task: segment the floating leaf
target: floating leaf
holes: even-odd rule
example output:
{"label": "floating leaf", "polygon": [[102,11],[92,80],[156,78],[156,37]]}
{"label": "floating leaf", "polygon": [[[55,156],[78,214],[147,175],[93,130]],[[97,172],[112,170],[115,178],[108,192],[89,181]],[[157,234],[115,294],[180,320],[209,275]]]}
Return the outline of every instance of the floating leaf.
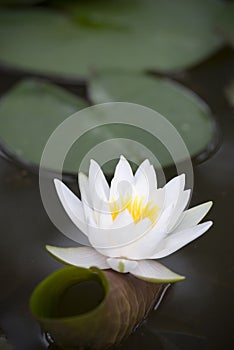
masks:
{"label": "floating leaf", "polygon": [[[41,81],[27,80],[19,84],[0,100],[0,137],[3,151],[10,157],[18,160],[32,170],[39,165],[44,147],[52,132],[69,116],[87,106],[86,102],[60,88]],[[114,159],[118,159],[120,154],[125,154],[133,163],[138,164],[147,158],[157,167],[158,165],[152,156],[156,156],[161,166],[165,167],[175,163],[166,147],[156,138],[143,129],[136,128],[136,110],[116,104],[95,112],[87,112],[79,116],[75,130],[77,137],[66,156],[63,166],[63,172],[77,174],[78,167],[82,164],[82,171],[87,172],[91,157],[97,160],[96,145],[102,145],[106,161],[104,168],[106,174],[111,175],[116,165]],[[177,84],[171,82],[140,75],[129,74],[123,74],[102,76],[91,81],[90,92],[94,102],[121,100],[146,105],[162,113],[180,132],[192,156],[196,156],[208,148],[213,136],[213,125],[207,109],[192,93]],[[56,162],[57,157],[53,157],[43,162],[43,167],[55,171],[59,170],[59,166]],[[128,124],[104,124],[108,120],[118,122],[118,116],[122,113],[127,113]],[[79,131],[87,125],[91,126],[91,130],[78,137]],[[58,146],[63,150],[63,142],[68,138],[64,136]],[[126,140],[132,142],[127,144],[119,140]],[[60,149],[56,148],[57,155],[61,154]],[[183,154],[180,158],[176,160],[183,161]],[[98,120],[100,126],[94,127]],[[81,162],[85,156],[85,163]]]}
{"label": "floating leaf", "polygon": [[[209,147],[213,138],[214,127],[210,112],[208,108],[203,101],[190,90],[175,82],[168,80],[148,76],[141,74],[120,73],[109,73],[96,75],[90,82],[90,86],[89,91],[91,98],[95,103],[99,103],[111,101],[125,101],[140,104],[152,108],[167,118],[178,131],[182,137],[192,157],[198,155]],[[157,151],[157,155],[160,159],[163,166],[167,165],[170,161],[164,154],[161,158],[161,148],[158,144]]]}
{"label": "floating leaf", "polygon": [[[68,117],[79,110],[88,106],[86,101],[73,95],[61,88],[46,82],[38,80],[26,80],[21,82],[16,86],[0,100],[0,137],[4,144],[4,152],[10,152],[10,156],[19,157],[22,161],[38,166],[40,163],[41,156],[45,145],[49,137],[54,130],[59,125]],[[78,171],[75,163],[72,170]],[[47,167],[50,168],[50,163]]]}
{"label": "floating leaf", "polygon": [[116,1],[102,0],[103,1],[69,2],[65,4],[66,13],[37,8],[25,11],[21,10],[2,10],[0,16],[0,47],[4,48],[0,53],[0,60],[2,64],[12,67],[35,71],[41,73],[51,73],[68,77],[86,76],[92,71],[103,69],[111,69],[120,68],[134,70],[143,70],[147,69],[165,71],[183,69],[200,62],[219,48],[222,42],[213,29],[216,15],[224,5],[220,1],[206,0],[176,0],[172,1],[158,0],[120,0]]}
{"label": "floating leaf", "polygon": [[[31,310],[34,316],[40,323],[45,331],[49,333],[56,343],[63,348],[71,348],[105,349],[114,344],[117,344],[132,332],[146,316],[160,298],[163,292],[168,285],[162,285],[143,281],[135,278],[127,274],[120,274],[110,270],[104,271],[95,268],[87,269],[75,267],[67,267],[54,273],[41,282],[37,288],[33,292],[30,302]],[[93,283],[92,289],[89,285],[85,287],[84,283]]]}
{"label": "floating leaf", "polygon": [[229,42],[233,47],[234,45],[234,4],[232,3],[228,3],[230,4],[226,4],[226,5],[219,14],[218,18],[217,16],[217,21],[216,26],[220,33],[223,35],[227,42]]}

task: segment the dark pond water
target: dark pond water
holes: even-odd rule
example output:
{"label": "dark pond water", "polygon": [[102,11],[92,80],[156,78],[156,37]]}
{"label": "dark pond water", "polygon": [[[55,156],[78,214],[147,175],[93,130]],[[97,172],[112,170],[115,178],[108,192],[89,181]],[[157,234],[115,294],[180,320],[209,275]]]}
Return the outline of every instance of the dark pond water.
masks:
{"label": "dark pond water", "polygon": [[[233,302],[234,287],[233,280],[233,246],[234,242],[233,227],[234,180],[234,114],[224,95],[224,88],[234,77],[234,54],[229,50],[224,50],[212,59],[183,75],[178,75],[177,79],[182,81],[200,95],[210,106],[218,121],[221,132],[221,145],[218,151],[202,164],[195,166],[195,185],[192,204],[197,204],[212,199],[215,204],[208,218],[214,220],[213,228],[201,238],[163,261],[166,265],[187,276],[186,280],[169,288],[159,308],[151,314],[145,323],[119,347],[119,350],[142,349],[155,350],[232,349],[234,345],[233,332]],[[1,209],[0,213],[1,231],[0,258],[1,267],[0,272],[0,328],[14,348],[18,350],[46,350],[48,344],[37,323],[31,316],[28,305],[31,292],[38,283],[50,273],[63,266],[50,257],[44,248],[45,244],[68,246],[72,243],[58,231],[49,220],[44,210],[40,197],[37,178],[4,159],[0,158],[0,193]],[[2,92],[13,83],[14,78],[2,73],[0,80]],[[10,349],[5,342],[0,343],[0,349]]]}

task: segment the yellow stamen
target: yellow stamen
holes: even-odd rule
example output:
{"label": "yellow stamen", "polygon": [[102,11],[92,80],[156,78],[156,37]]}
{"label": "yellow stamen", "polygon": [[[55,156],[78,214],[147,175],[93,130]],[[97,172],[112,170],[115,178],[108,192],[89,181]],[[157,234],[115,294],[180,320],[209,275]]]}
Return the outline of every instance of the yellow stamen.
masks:
{"label": "yellow stamen", "polygon": [[142,220],[146,218],[150,219],[152,223],[152,225],[154,225],[158,216],[158,212],[160,208],[153,203],[152,201],[148,202],[144,207],[143,202],[144,198],[143,196],[139,198],[139,196],[135,196],[133,199],[130,195],[127,195],[125,199],[122,196],[117,202],[113,197],[111,202],[109,203],[113,221],[117,218],[120,213],[127,209],[132,216],[133,219],[135,223],[137,223],[141,220]]}

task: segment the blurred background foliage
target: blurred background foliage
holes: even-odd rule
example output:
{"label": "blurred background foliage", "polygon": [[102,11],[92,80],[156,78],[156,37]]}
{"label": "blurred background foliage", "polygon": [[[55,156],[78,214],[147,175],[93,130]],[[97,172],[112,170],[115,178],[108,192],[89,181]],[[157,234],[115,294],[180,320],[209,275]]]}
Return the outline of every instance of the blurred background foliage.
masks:
{"label": "blurred background foliage", "polygon": [[[217,145],[217,132],[210,108],[189,87],[183,87],[186,72],[210,58],[225,46],[234,46],[234,4],[229,1],[215,0],[52,0],[43,1],[31,0],[15,1],[1,0],[0,23],[0,71],[10,76],[17,85],[11,84],[0,101],[0,134],[2,150],[8,157],[15,158],[31,168],[38,165],[44,145],[50,134],[63,120],[76,111],[91,104],[113,101],[122,101],[138,103],[154,109],[161,113],[175,126],[182,136],[193,158],[205,159],[204,153],[212,151]],[[101,129],[89,134],[84,143],[92,145],[93,141],[100,142],[107,131],[109,138],[121,137],[121,130],[110,128],[107,130]],[[80,143],[68,158],[66,172],[76,173],[78,160],[84,152]],[[152,143],[163,166],[169,166],[171,161],[161,147]],[[128,138],[136,137],[136,130],[129,130]],[[230,86],[226,91],[227,98],[233,100]],[[140,162],[144,155],[140,155],[136,161]],[[25,78],[31,81],[18,81]]]}
{"label": "blurred background foliage", "polygon": [[44,2],[44,6],[24,6],[20,8],[12,7],[1,11],[1,22],[0,41],[2,49],[0,56],[2,63],[23,69],[46,73],[56,74],[61,76],[86,77],[93,71],[104,69],[153,70],[165,72],[185,69],[200,62],[220,48],[226,36],[229,40],[231,25],[227,25],[226,17],[230,18],[230,9],[226,11],[227,4],[216,0],[120,0],[54,1]]}

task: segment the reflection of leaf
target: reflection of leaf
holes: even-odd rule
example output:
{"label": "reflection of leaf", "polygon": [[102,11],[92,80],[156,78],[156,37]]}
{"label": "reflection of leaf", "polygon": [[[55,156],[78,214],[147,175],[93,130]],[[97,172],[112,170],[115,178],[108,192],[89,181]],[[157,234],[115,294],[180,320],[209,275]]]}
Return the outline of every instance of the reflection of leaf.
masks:
{"label": "reflection of leaf", "polygon": [[45,1],[43,0],[0,0],[0,5],[9,5],[7,6],[12,5],[28,5],[39,3]]}
{"label": "reflection of leaf", "polygon": [[[115,74],[111,73],[101,74],[90,80],[90,86],[89,90],[91,99],[96,103],[112,101],[123,101],[137,103],[152,108],[167,118],[178,131],[189,149],[191,156],[195,156],[206,149],[211,141],[213,136],[213,131],[212,120],[210,116],[210,112],[204,104],[193,92],[174,82],[162,79],[150,77],[138,74],[122,73],[120,72]],[[161,159],[164,166],[166,159]]]}
{"label": "reflection of leaf", "polygon": [[185,68],[197,63],[220,47],[221,41],[213,30],[213,22],[216,15],[224,5],[220,2],[209,0],[176,0],[172,1],[158,0],[121,0],[115,1],[104,0],[100,1],[85,1],[71,4],[63,2],[68,14],[67,17],[60,12],[37,8],[25,11],[2,10],[0,16],[0,46],[5,48],[0,53],[0,59],[2,63],[24,69],[70,76],[86,76],[91,70],[121,68],[134,70],[145,69],[153,69],[165,71]]}
{"label": "reflection of leaf", "polygon": [[[37,165],[39,164],[44,147],[50,135],[58,125],[64,121],[67,117],[88,105],[83,99],[74,96],[63,89],[51,84],[41,81],[31,80],[27,80],[20,83],[16,86],[0,100],[0,137],[9,148],[13,152],[25,160]],[[77,169],[76,165],[73,166]]]}
{"label": "reflection of leaf", "polygon": [[201,336],[196,334],[181,332],[183,331],[176,331],[168,329],[164,330],[152,330],[151,328],[151,332],[156,335],[155,336],[156,338],[160,340],[167,350],[188,350],[186,349],[195,350],[206,350],[208,347],[207,337],[205,336]]}
{"label": "reflection of leaf", "polygon": [[226,96],[229,102],[233,107],[234,105],[234,82],[232,82],[227,88],[225,92],[226,94]]}
{"label": "reflection of leaf", "polygon": [[234,45],[234,4],[232,3],[228,4],[226,4],[226,5],[223,9],[219,14],[217,18],[217,23],[215,23],[217,28],[222,35],[223,35],[227,42],[229,42],[233,47]]}
{"label": "reflection of leaf", "polygon": [[[136,326],[140,323],[151,309],[163,291],[164,286],[139,280],[127,274],[121,274],[108,270],[104,272],[96,268],[88,269],[73,267],[68,267],[54,273],[42,282],[35,290],[32,295],[30,304],[32,313],[49,333],[58,345],[64,347],[71,347],[95,349],[103,349],[119,342],[133,331]],[[74,295],[69,299],[71,306],[73,302],[72,314],[58,312],[62,304],[63,311],[65,306],[64,297],[69,287],[76,285],[81,286],[84,281],[96,281],[102,287],[104,294],[102,298],[97,305],[88,311],[84,311],[85,304],[89,302],[86,296],[79,298],[79,294]],[[95,297],[96,289],[88,290]],[[81,307],[83,311],[79,311]],[[75,315],[76,308],[78,310]]]}
{"label": "reflection of leaf", "polygon": [[13,350],[13,347],[12,346],[8,341],[6,337],[1,331],[0,329],[0,349],[3,350]]}

